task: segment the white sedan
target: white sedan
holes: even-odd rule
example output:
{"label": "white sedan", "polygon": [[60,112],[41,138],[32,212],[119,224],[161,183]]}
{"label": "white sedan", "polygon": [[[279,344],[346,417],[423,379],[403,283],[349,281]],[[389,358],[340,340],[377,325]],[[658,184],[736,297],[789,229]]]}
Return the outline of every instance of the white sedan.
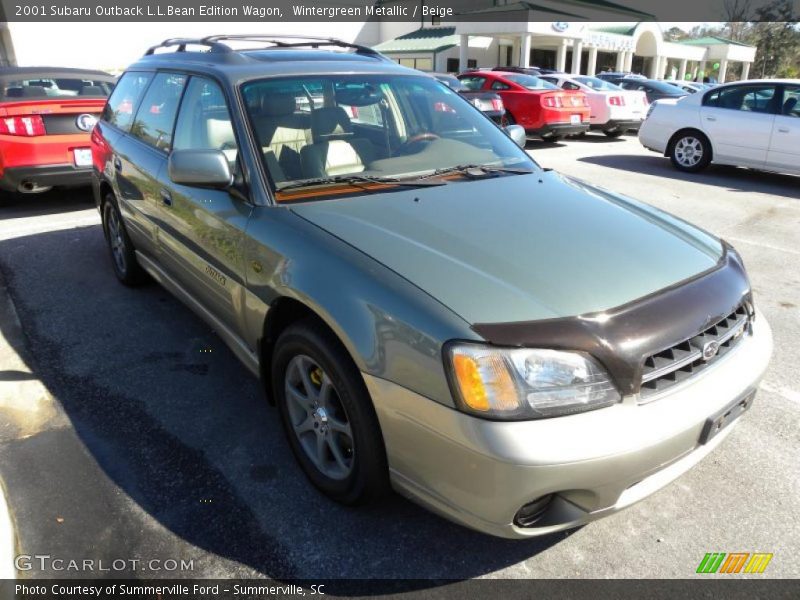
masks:
{"label": "white sedan", "polygon": [[639,140],[647,148],[668,156],[676,168],[683,171],[696,172],[706,167],[711,162],[800,175],[800,80],[772,80],[753,80],[721,85],[704,92],[690,95],[678,101],[663,100],[653,105],[639,132]]}
{"label": "white sedan", "polygon": [[596,77],[580,75],[571,75],[559,73],[551,73],[539,77],[565,90],[577,90],[583,92],[587,98],[591,110],[590,119],[590,129],[603,131],[609,137],[619,137],[627,130],[638,130],[644,118],[648,105],[646,94],[642,91],[625,90],[619,86]]}

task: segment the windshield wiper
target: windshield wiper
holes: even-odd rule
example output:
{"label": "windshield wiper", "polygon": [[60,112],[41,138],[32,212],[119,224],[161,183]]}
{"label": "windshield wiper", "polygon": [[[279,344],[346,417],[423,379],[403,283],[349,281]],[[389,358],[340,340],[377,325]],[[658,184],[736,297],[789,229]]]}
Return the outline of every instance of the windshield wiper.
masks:
{"label": "windshield wiper", "polygon": [[366,184],[379,184],[393,186],[429,186],[444,185],[445,182],[426,181],[417,179],[409,180],[402,180],[392,177],[357,175],[339,175],[335,176],[321,177],[302,180],[277,185],[277,191],[281,192],[289,190],[319,185],[351,184],[358,186],[363,186]]}
{"label": "windshield wiper", "polygon": [[451,173],[459,173],[471,178],[479,178],[496,173],[519,174],[530,174],[534,172],[533,170],[519,167],[508,167],[491,165],[471,164],[464,164],[450,167],[440,168],[427,175],[423,178],[434,177]]}

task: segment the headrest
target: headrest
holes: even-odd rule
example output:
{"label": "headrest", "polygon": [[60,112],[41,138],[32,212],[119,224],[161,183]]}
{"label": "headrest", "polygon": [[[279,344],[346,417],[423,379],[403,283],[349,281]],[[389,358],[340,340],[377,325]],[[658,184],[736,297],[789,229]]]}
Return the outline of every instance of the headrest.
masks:
{"label": "headrest", "polygon": [[337,106],[333,107],[322,107],[311,112],[311,129],[314,142],[323,141],[337,135],[346,135],[352,133],[352,125],[348,116],[342,107]]}
{"label": "headrest", "polygon": [[797,97],[791,97],[785,101],[782,110],[782,114],[787,115],[792,112],[795,108],[798,102]]}
{"label": "headrest", "polygon": [[102,88],[99,86],[84,86],[79,90],[79,95],[86,96],[103,96],[105,95]]}
{"label": "headrest", "polygon": [[26,97],[41,96],[46,94],[42,86],[26,86],[24,87],[16,87],[6,89],[6,97]]}
{"label": "headrest", "polygon": [[264,115],[274,117],[284,116],[293,114],[296,109],[296,100],[294,95],[285,93],[279,93],[275,94],[264,94],[261,100],[261,110]]}

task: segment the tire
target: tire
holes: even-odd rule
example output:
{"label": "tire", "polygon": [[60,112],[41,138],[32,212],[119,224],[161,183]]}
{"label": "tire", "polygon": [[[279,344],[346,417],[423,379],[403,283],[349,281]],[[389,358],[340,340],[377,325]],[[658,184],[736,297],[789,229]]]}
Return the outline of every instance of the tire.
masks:
{"label": "tire", "polygon": [[346,351],[332,333],[315,319],[306,319],[288,327],[277,339],[271,367],[272,392],[279,410],[284,430],[293,454],[310,482],[331,499],[346,505],[371,503],[383,497],[389,490],[388,468],[383,440],[372,402],[362,378]]}
{"label": "tire", "polygon": [[670,143],[668,153],[673,166],[677,169],[686,172],[697,172],[707,167],[711,160],[711,147],[709,141],[702,133],[695,131],[688,131],[677,134]]}
{"label": "tire", "polygon": [[624,133],[624,131],[620,129],[616,129],[618,130],[606,131],[603,132],[607,137],[612,138],[617,138],[621,137]]}
{"label": "tire", "polygon": [[548,136],[544,137],[543,135],[542,140],[549,143],[556,143],[560,141],[563,137],[562,135],[554,135],[556,134]]}
{"label": "tire", "polygon": [[114,196],[109,193],[105,198],[103,206],[103,228],[114,272],[120,282],[129,286],[137,286],[147,281],[147,275],[138,262],[135,254],[134,247],[127,233]]}

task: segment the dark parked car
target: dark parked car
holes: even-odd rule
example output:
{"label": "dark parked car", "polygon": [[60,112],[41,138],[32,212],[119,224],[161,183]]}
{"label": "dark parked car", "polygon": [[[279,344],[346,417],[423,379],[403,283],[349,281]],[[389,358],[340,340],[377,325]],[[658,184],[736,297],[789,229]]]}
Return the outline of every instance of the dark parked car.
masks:
{"label": "dark parked car", "polygon": [[[416,70],[403,67],[368,48],[329,39],[248,37],[248,51],[231,48],[242,36],[173,39],[152,50],[122,75],[93,133],[93,185],[114,274],[125,285],[136,285],[149,275],[197,312],[260,380],[281,421],[290,448],[309,481],[332,499],[349,504],[374,502],[392,488],[442,515],[489,534],[516,538],[543,535],[588,523],[644,499],[688,470],[723,441],[750,406],[772,351],[771,329],[756,308],[742,260],[728,243],[645,204],[540,167],[520,146],[525,134],[517,124],[501,131],[458,94]],[[570,101],[571,95],[556,89],[541,94]],[[209,409],[220,412],[220,428],[226,421],[224,402]]]}
{"label": "dark parked car", "polygon": [[429,74],[439,81],[443,83],[464,97],[477,108],[499,125],[503,125],[507,124],[505,118],[505,109],[503,101],[499,94],[491,92],[470,90],[455,76],[451,74],[431,72]]}
{"label": "dark parked car", "polygon": [[679,87],[660,80],[626,77],[611,77],[605,79],[627,90],[642,91],[646,93],[648,101],[652,104],[658,100],[663,99],[678,99],[689,94]]}

